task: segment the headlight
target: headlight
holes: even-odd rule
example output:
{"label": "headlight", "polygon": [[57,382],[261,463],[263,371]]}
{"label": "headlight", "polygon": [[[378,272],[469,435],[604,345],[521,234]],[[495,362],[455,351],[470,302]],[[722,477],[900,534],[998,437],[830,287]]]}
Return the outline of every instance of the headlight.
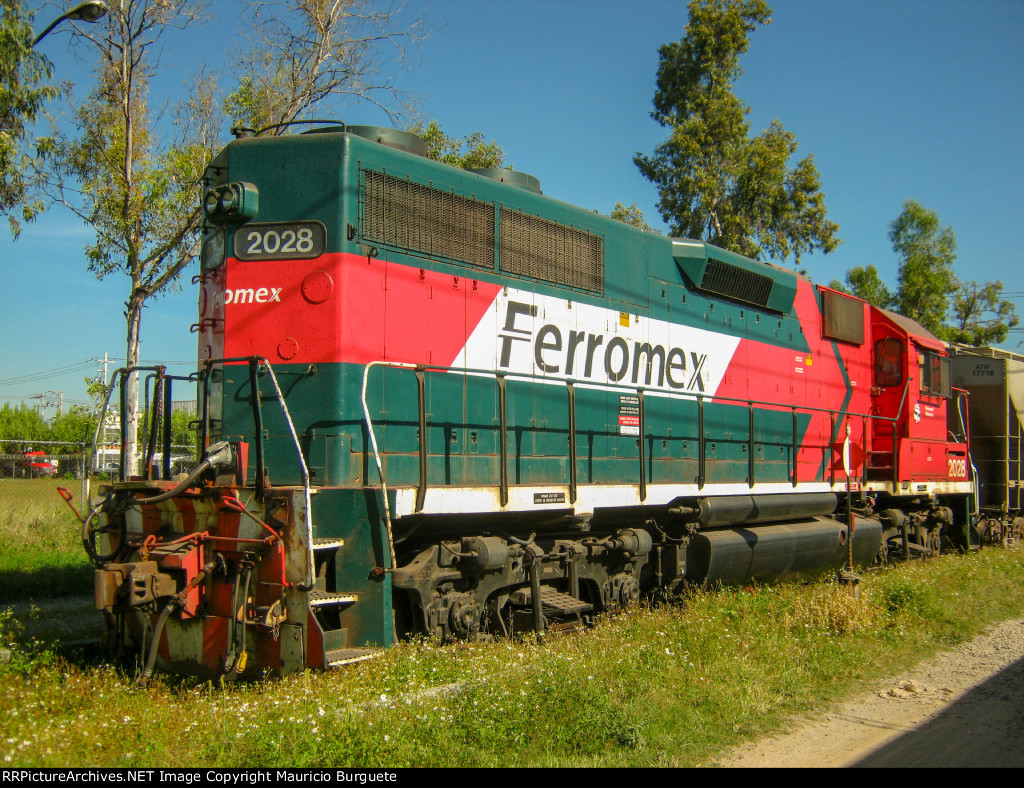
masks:
{"label": "headlight", "polygon": [[204,214],[210,223],[217,224],[247,221],[255,217],[258,211],[259,196],[257,188],[253,184],[241,182],[236,182],[215,187],[208,191],[204,198],[203,205]]}

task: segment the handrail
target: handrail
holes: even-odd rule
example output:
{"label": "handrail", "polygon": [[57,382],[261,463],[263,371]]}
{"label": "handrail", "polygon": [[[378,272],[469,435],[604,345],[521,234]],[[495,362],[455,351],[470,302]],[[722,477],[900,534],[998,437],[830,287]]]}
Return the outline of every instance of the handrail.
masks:
{"label": "handrail", "polygon": [[[418,370],[418,365],[396,362],[369,362],[364,369],[361,393],[361,400],[365,421],[379,476],[382,495],[389,549],[389,554],[391,569],[396,566],[395,557],[392,522],[386,484],[381,459],[366,400],[366,393],[370,368],[374,366],[387,366]],[[420,441],[423,445],[426,440],[425,434],[420,433]],[[420,398],[420,407],[424,408],[424,400]]]}
{"label": "handrail", "polygon": [[[130,375],[136,372],[145,371],[157,372],[166,368],[161,365],[154,366],[132,366],[115,369],[112,373],[106,391],[95,430],[86,465],[87,473],[94,460],[100,431],[103,427],[105,421],[110,399],[115,387],[115,379],[120,376],[122,380],[121,391],[121,416],[127,411],[123,381]],[[125,481],[125,473],[124,438],[126,433],[123,417],[120,424],[121,440],[121,458],[119,473],[119,481]]]}
{"label": "handrail", "polygon": [[[698,403],[698,489],[703,489],[706,482],[706,452],[704,430],[706,395],[609,383],[596,383],[570,378],[557,378],[529,373],[511,372],[490,369],[381,361],[372,361],[364,366],[361,403],[383,495],[389,540],[392,539],[392,524],[382,460],[366,398],[369,373],[372,367],[387,367],[414,371],[417,377],[418,403],[420,482],[416,497],[416,512],[422,511],[428,482],[426,465],[427,461],[424,374],[429,371],[493,377],[498,387],[499,431],[499,492],[501,507],[507,505],[509,499],[507,471],[507,455],[506,384],[509,379],[533,380],[566,386],[568,394],[570,477],[570,503],[575,503],[577,495],[576,460],[576,425],[575,394],[577,387],[599,390],[627,391],[639,397],[639,492],[641,501],[646,500],[646,454],[644,446],[645,397],[651,395],[694,401]],[[834,434],[837,416],[862,419],[862,440],[867,440],[866,424],[868,419],[891,423],[895,429],[899,416],[889,417],[846,410],[834,410],[808,405],[796,405],[744,398],[712,396],[712,404],[737,403],[748,407],[748,484],[752,489],[755,485],[755,404],[792,413],[792,485],[798,486],[798,412],[827,413],[830,419],[830,435]],[[830,484],[835,484],[835,467],[830,469]]]}
{"label": "handrail", "polygon": [[[304,495],[304,523],[308,545],[306,573],[306,582],[299,587],[308,591],[315,583],[310,474],[292,418],[274,371],[268,360],[261,356],[204,359],[201,363],[207,368],[200,373],[200,379],[203,385],[203,451],[207,448],[209,437],[209,373],[212,365],[235,362],[244,362],[248,364],[252,388],[254,425],[257,433],[255,437],[257,458],[256,485],[257,496],[261,498],[264,492],[264,475],[262,436],[262,419],[257,375],[260,367],[266,370],[272,382],[276,398],[282,410],[299,461]],[[88,460],[90,465],[95,455],[99,432],[103,425],[116,377],[122,377],[121,396],[123,414],[125,405],[124,379],[134,372],[148,370],[162,374],[166,367],[161,366],[134,366],[115,370],[108,385],[103,405],[93,438],[92,448]],[[124,481],[124,448],[125,425],[122,418],[121,428],[122,460],[119,481]],[[169,387],[170,379],[184,379],[172,376],[163,376],[165,385]],[[165,451],[165,464],[169,460]],[[170,412],[169,403],[165,411]]]}
{"label": "handrail", "polygon": [[[307,552],[306,582],[300,586],[300,590],[310,590],[315,584],[315,575],[311,505],[311,487],[309,471],[294,424],[275,373],[269,361],[264,356],[249,356],[212,359],[206,359],[201,362],[208,370],[212,365],[236,362],[246,362],[249,366],[249,377],[252,390],[254,426],[256,430],[255,443],[257,464],[255,486],[257,499],[263,498],[265,480],[262,435],[262,418],[258,380],[259,366],[263,367],[271,379],[276,397],[286,421],[300,467],[304,497],[304,522],[308,547]],[[209,377],[208,373],[204,379],[204,421],[208,421],[209,414],[207,405],[208,389],[206,382]],[[204,442],[209,439],[204,426]]]}

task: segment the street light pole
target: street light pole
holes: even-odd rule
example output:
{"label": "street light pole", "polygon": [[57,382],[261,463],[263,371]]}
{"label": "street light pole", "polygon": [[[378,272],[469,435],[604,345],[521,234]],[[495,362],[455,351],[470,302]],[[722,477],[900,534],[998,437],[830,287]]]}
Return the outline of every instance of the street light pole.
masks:
{"label": "street light pole", "polygon": [[37,44],[58,25],[65,20],[82,21],[90,23],[97,21],[107,14],[108,9],[105,3],[100,0],[86,0],[56,19],[33,40],[33,47]]}

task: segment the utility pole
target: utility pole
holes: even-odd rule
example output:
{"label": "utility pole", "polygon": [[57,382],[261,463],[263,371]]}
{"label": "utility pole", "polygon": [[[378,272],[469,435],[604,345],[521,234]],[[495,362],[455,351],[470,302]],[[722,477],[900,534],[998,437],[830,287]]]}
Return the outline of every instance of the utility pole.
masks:
{"label": "utility pole", "polygon": [[111,360],[110,360],[106,351],[105,350],[103,359],[96,358],[92,360],[102,363],[103,367],[102,375],[101,380],[104,385],[108,384],[107,383],[108,377],[108,366]]}
{"label": "utility pole", "polygon": [[40,418],[44,418],[44,412],[46,408],[53,407],[57,407],[57,415],[61,415],[63,404],[63,390],[58,391],[48,391],[27,397],[30,399],[36,399],[40,401],[36,407],[38,411]]}
{"label": "utility pole", "polygon": [[[120,413],[118,409],[117,424],[113,422],[110,411],[103,415],[103,421],[99,428],[99,443],[97,447],[97,455],[94,459],[95,463],[94,470],[100,470],[107,467],[109,460],[109,447],[120,444],[120,429],[119,425]],[[102,365],[102,372],[97,371],[101,384],[105,388],[108,384],[108,366],[115,360],[110,358],[108,352],[104,351],[103,359],[98,358],[92,359]],[[102,415],[97,411],[97,417]]]}

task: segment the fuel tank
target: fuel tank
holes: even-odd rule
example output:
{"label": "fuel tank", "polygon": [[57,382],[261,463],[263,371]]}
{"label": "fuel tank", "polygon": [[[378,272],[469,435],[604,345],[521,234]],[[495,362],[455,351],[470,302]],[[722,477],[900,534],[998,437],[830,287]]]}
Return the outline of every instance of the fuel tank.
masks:
{"label": "fuel tank", "polygon": [[[692,537],[686,556],[686,578],[691,581],[709,583],[738,584],[752,580],[777,580],[841,569],[849,557],[849,529],[847,524],[828,517],[814,517],[806,519],[753,527],[733,527],[699,532]],[[856,518],[853,533],[853,556],[855,565],[867,565],[873,561],[880,549],[882,528],[879,521]]]}

